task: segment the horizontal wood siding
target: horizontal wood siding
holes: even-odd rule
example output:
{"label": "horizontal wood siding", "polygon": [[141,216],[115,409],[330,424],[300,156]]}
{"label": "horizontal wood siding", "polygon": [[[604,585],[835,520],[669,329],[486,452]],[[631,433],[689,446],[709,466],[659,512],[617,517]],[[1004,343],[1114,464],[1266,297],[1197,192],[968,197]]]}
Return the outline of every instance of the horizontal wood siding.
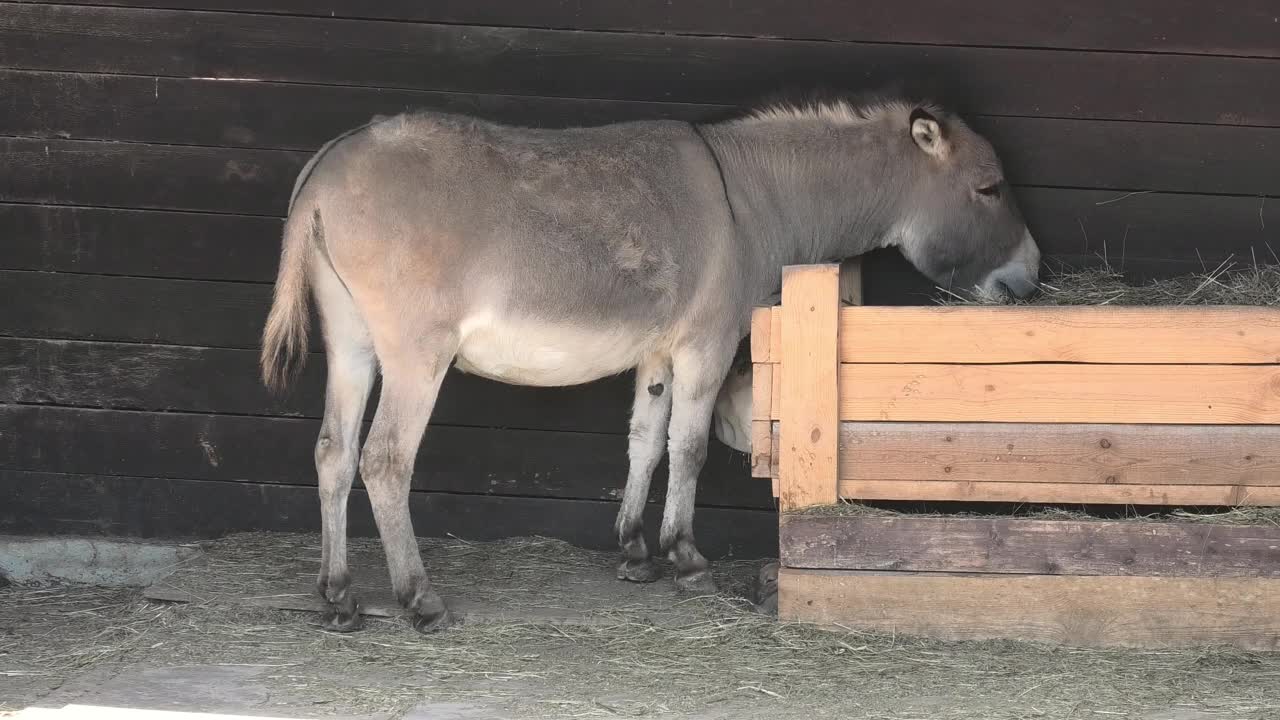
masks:
{"label": "horizontal wood siding", "polygon": [[876,571],[1074,575],[1220,577],[1280,577],[1280,526],[1237,526],[1196,523],[1012,518],[1004,517],[881,517],[850,515],[832,516],[784,514],[780,526],[781,563],[789,568]]}
{"label": "horizontal wood siding", "polygon": [[[0,497],[14,499],[0,506],[0,530],[15,533],[117,534],[150,537],[216,537],[227,533],[272,530],[288,532],[320,532],[319,500],[314,488],[290,485],[210,482],[179,479],[96,475],[70,475],[0,470]],[[410,494],[410,507],[416,534],[427,537],[456,537],[481,540],[533,535],[561,538],[584,547],[606,550],[617,546],[612,524],[618,506],[614,502],[416,492]],[[709,508],[699,510],[706,527],[699,535],[699,546],[711,555],[750,558],[773,556],[777,550],[777,521],[772,511]],[[366,493],[359,486],[351,491],[349,533],[365,537],[376,536],[376,528]],[[644,516],[648,528],[658,528],[662,508],[649,507]]]}
{"label": "horizontal wood siding", "polygon": [[[1017,422],[1034,423],[1280,424],[1280,365],[1102,365],[1045,363],[992,365],[894,364],[841,364],[839,374],[839,416],[842,421]],[[773,419],[780,419],[780,378],[774,374]]]}
{"label": "horizontal wood siding", "polygon": [[[70,0],[69,4],[216,10],[449,23],[680,34],[885,42],[1165,52],[1280,57],[1270,25],[1275,22],[1275,7],[1264,0],[1237,0],[1228,11],[1207,7],[1197,0],[1130,0],[1119,6],[1095,0],[1071,0],[1048,7],[1012,0],[988,0],[978,5],[959,5],[949,0],[922,0],[909,4],[856,4],[832,0],[756,0],[746,6],[734,0],[703,0],[694,4],[663,0],[635,0],[625,3],[604,3],[587,0],[523,0],[518,3],[489,0],[383,0],[374,4],[363,0],[319,0],[302,4],[289,0]],[[981,21],[974,21],[979,8]]]}
{"label": "horizontal wood siding", "polygon": [[1280,649],[1280,578],[1219,578],[1017,575],[973,575],[942,573],[891,573],[781,569],[779,581],[779,615],[790,620],[843,628],[928,636],[949,641],[1011,638],[1085,646],[1118,646],[1160,648],[1230,645],[1249,650],[1272,651]]}
{"label": "horizontal wood siding", "polygon": [[[952,102],[997,146],[1029,223],[1049,260],[1081,265],[1108,259],[1136,278],[1165,276],[1234,258],[1269,257],[1280,223],[1280,183],[1273,161],[1280,139],[1280,50],[1274,40],[1273,3],[1247,0],[1224,9],[1190,0],[1072,0],[1054,5],[992,0],[979,10],[941,0],[910,4],[712,0],[697,3],[470,0],[294,3],[281,0],[73,0],[64,3],[0,2],[0,255],[0,501],[0,529],[202,534],[238,529],[312,527],[315,516],[310,444],[322,400],[324,357],[315,353],[292,395],[272,399],[257,385],[256,348],[278,262],[281,221],[296,174],[315,147],[372,116],[418,107],[470,113],[498,121],[557,127],[646,118],[709,121],[776,89],[814,84],[858,88],[896,79]],[[514,388],[455,373],[449,375],[415,477],[415,509],[425,535],[444,527],[475,535],[540,531],[586,542],[608,537],[614,496],[623,483],[630,376],[564,389]],[[751,460],[714,442],[698,498],[714,515],[698,515],[699,541],[720,544],[717,523],[762,517],[771,500],[767,484],[748,482]],[[864,302],[871,305],[931,305],[934,286],[890,249],[865,259]],[[1217,353],[1267,352],[1269,342],[1252,338],[1215,342]],[[761,410],[752,435],[772,438],[769,412]],[[1099,354],[1104,346],[1089,340],[1059,347]]]}
{"label": "horizontal wood siding", "polygon": [[[840,479],[855,481],[897,480],[902,481],[1057,483],[1141,485],[1191,485],[1195,484],[1268,486],[1280,485],[1280,425],[1242,426],[989,423],[844,422],[840,427]],[[767,474],[776,478],[778,469],[775,461]]]}
{"label": "horizontal wood siding", "polygon": [[[1061,307],[962,307],[845,307],[841,309],[840,362],[845,363],[941,363],[980,364],[1040,362],[1061,363],[1170,364],[1280,364],[1280,314],[1274,308],[1193,306],[1161,307],[1074,306]],[[771,337],[756,362],[779,362],[782,337]],[[772,328],[773,318],[764,315],[781,313],[781,309],[762,310],[758,323]]]}

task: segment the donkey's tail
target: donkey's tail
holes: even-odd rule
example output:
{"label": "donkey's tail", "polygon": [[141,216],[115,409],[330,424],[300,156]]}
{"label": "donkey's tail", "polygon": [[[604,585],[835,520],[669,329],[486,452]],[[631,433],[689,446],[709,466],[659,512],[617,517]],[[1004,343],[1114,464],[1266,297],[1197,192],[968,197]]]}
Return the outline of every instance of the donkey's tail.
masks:
{"label": "donkey's tail", "polygon": [[310,320],[309,311],[309,297],[308,256],[313,246],[314,234],[319,231],[319,208],[309,208],[305,204],[291,212],[284,226],[282,249],[272,305],[266,321],[262,339],[261,366],[262,378],[267,387],[274,391],[281,391],[305,364]]}

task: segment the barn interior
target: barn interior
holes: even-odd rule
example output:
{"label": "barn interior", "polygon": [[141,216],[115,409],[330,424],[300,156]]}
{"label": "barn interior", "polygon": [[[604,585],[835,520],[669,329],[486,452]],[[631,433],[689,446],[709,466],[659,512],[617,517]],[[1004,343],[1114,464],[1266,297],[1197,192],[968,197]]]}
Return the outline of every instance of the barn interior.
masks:
{"label": "barn interior", "polygon": [[[318,345],[289,395],[272,397],[259,382],[258,345],[279,261],[281,224],[296,175],[323,142],[376,116],[424,107],[549,128],[638,119],[713,120],[779,90],[820,86],[856,90],[901,82],[957,107],[999,150],[1020,205],[1051,268],[1113,267],[1132,283],[1280,260],[1280,7],[1268,0],[1219,4],[1177,0],[862,3],[762,0],[587,2],[583,0],[291,1],[276,0],[17,0],[0,6],[0,448],[0,717],[149,717],[144,711],[296,718],[769,717],[1254,719],[1280,717],[1280,659],[1274,654],[1214,650],[1122,651],[993,642],[954,643],[779,626],[754,606],[760,568],[778,553],[778,513],[769,481],[751,478],[750,458],[713,440],[698,486],[698,541],[721,575],[721,596],[688,600],[661,584],[639,588],[614,582],[614,520],[625,479],[630,375],[561,390],[513,387],[450,371],[416,463],[410,509],[429,566],[470,616],[457,633],[426,639],[411,632],[390,596],[370,505],[357,479],[348,520],[370,627],[349,637],[320,631],[313,585],[320,518],[312,454],[324,400],[324,359]],[[934,305],[939,293],[894,250],[864,258],[864,304]],[[650,493],[649,528],[657,530],[667,470],[661,464]]]}

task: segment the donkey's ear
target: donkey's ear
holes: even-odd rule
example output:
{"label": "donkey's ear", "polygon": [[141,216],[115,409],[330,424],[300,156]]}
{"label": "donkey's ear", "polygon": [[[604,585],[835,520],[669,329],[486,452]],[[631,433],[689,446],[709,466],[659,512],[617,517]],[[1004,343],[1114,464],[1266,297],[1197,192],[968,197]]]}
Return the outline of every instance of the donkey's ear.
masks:
{"label": "donkey's ear", "polygon": [[909,121],[912,138],[920,148],[928,154],[937,157],[945,155],[946,149],[946,140],[943,133],[943,128],[937,119],[925,109],[917,108],[911,113]]}

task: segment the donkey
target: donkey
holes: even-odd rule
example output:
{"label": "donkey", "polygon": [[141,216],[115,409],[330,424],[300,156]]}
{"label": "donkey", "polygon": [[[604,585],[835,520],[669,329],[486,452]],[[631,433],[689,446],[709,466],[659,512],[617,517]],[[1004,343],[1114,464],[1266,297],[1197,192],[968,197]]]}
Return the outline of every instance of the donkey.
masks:
{"label": "donkey", "polygon": [[[714,403],[757,304],[774,294],[784,265],[844,260],[875,248],[896,246],[917,269],[941,285],[989,297],[1026,296],[1037,287],[1040,252],[1020,215],[993,147],[954,113],[936,104],[894,95],[872,99],[770,104],[718,122],[640,121],[557,130],[516,127],[454,114],[418,111],[371,121],[326,143],[302,170],[291,197],[273,303],[263,332],[262,369],[265,384],[279,390],[296,371],[307,347],[309,298],[318,305],[328,363],[326,405],[315,452],[324,531],[318,589],[328,603],[323,626],[340,632],[359,628],[360,618],[346,559],[346,504],[357,469],[366,485],[397,598],[413,615],[414,628],[426,633],[450,625],[452,614],[424,572],[408,507],[410,473],[448,367],[510,384],[563,387],[635,370],[625,491],[614,528],[621,548],[618,579],[647,583],[659,577],[643,537],[641,519],[652,474],[665,449],[669,457],[669,486],[658,540],[680,591],[714,592],[708,562],[695,546],[693,523],[696,480],[706,455]],[[362,452],[357,447],[360,425],[376,369],[383,379],[379,404]]]}

